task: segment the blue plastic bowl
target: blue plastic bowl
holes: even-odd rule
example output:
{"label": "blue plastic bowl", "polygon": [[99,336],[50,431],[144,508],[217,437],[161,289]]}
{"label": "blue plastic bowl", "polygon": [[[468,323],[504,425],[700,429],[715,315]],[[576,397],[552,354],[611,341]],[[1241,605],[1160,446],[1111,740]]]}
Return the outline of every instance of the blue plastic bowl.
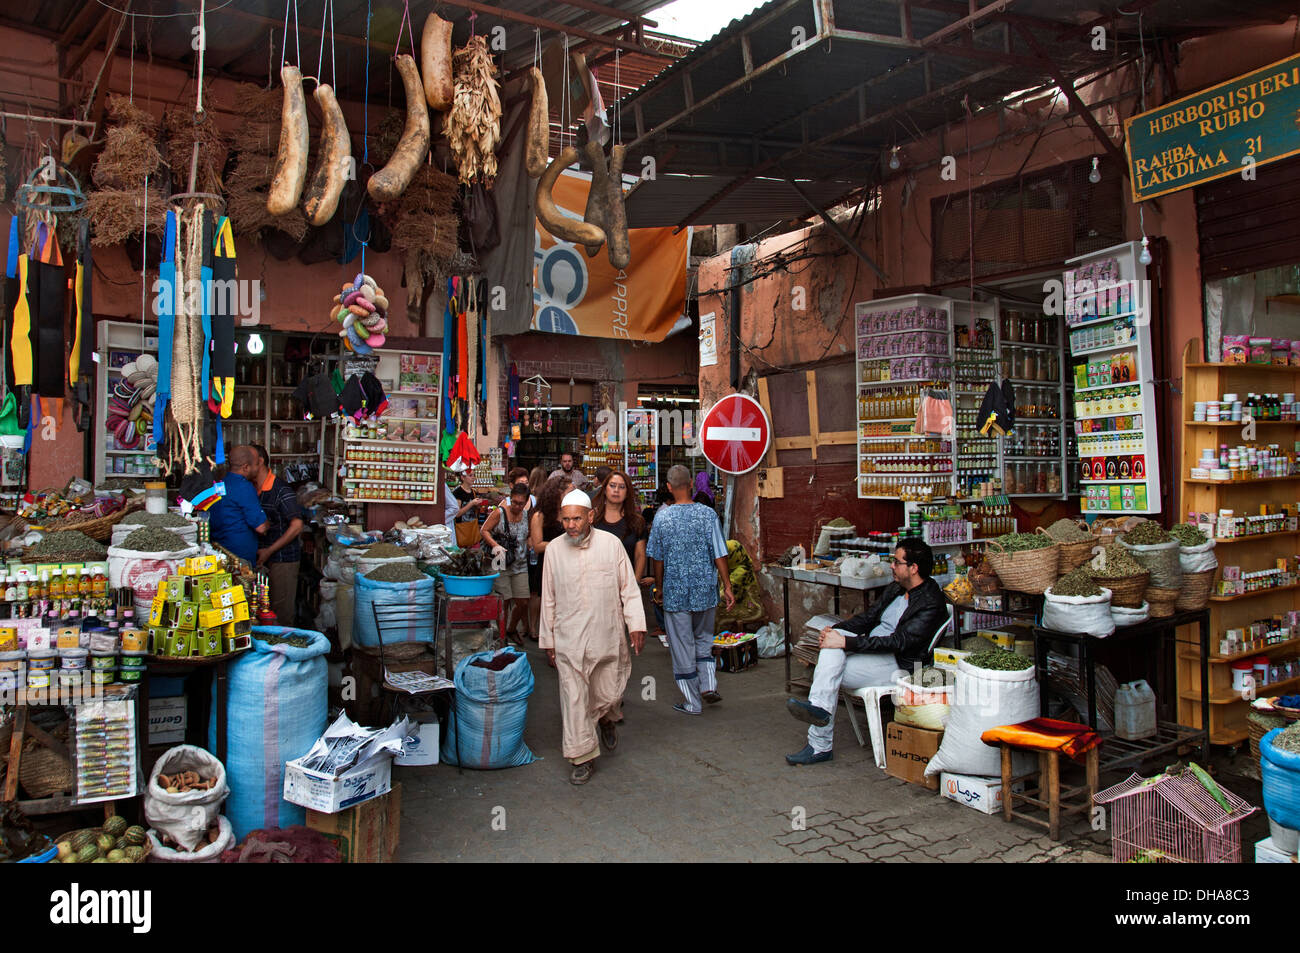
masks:
{"label": "blue plastic bowl", "polygon": [[21,860],[16,863],[48,863],[58,856],[58,848],[56,846],[41,854],[30,856]]}
{"label": "blue plastic bowl", "polygon": [[491,593],[494,580],[498,577],[499,573],[483,576],[472,576],[468,577],[444,574],[440,576],[447,594],[455,596],[482,596]]}

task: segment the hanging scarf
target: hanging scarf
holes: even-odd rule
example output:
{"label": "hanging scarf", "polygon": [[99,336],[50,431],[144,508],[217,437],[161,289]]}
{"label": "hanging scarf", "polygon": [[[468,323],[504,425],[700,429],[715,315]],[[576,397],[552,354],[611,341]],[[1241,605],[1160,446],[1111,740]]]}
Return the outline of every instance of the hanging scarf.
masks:
{"label": "hanging scarf", "polygon": [[161,453],[164,436],[164,425],[167,406],[170,400],[173,363],[173,342],[175,326],[176,286],[177,275],[175,258],[177,235],[176,213],[170,209],[166,212],[165,231],[162,247],[162,259],[159,266],[159,294],[157,302],[159,329],[158,375],[153,420],[153,432],[155,443]]}
{"label": "hanging scarf", "polygon": [[[23,248],[19,232],[19,216],[15,215],[11,220],[8,275],[16,280],[17,284],[14,299],[9,352],[12,364],[12,371],[9,379],[13,387],[30,387],[33,382],[32,354],[30,333],[31,319],[32,293],[30,287],[29,256]],[[26,404],[25,400],[20,400],[20,404]]]}
{"label": "hanging scarf", "polygon": [[228,418],[232,412],[234,393],[235,353],[233,309],[237,306],[237,269],[234,244],[229,218],[224,216],[217,225],[212,270],[212,280],[219,283],[225,293],[216,295],[210,323],[211,331],[211,390],[208,400],[209,410],[223,418]]}

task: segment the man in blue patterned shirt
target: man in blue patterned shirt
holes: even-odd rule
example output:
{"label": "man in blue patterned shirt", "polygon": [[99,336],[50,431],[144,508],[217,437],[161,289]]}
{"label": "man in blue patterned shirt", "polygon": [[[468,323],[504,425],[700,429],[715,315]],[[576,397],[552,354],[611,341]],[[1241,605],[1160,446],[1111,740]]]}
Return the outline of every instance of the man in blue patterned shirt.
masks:
{"label": "man in blue patterned shirt", "polygon": [[675,679],[686,700],[673,708],[682,713],[700,715],[703,701],[715,703],[722,699],[717,690],[715,661],[712,653],[719,586],[721,582],[727,610],[735,604],[727,563],[727,549],[715,510],[692,502],[693,487],[690,469],[677,464],[668,470],[668,482],[675,504],[660,510],[653,523],[646,553],[653,560],[657,594],[655,601],[663,606]]}

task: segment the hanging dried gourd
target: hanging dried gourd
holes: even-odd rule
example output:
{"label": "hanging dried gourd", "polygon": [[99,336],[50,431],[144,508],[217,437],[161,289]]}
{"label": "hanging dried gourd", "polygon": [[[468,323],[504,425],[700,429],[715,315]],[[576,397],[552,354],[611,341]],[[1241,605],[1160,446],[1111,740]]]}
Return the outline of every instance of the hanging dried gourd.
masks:
{"label": "hanging dried gourd", "polygon": [[461,183],[468,185],[480,180],[490,185],[497,175],[496,150],[500,143],[501,106],[498,93],[497,71],[484,36],[473,36],[465,47],[455,52],[453,58],[455,89],[453,103],[445,123],[445,132],[458,170]]}

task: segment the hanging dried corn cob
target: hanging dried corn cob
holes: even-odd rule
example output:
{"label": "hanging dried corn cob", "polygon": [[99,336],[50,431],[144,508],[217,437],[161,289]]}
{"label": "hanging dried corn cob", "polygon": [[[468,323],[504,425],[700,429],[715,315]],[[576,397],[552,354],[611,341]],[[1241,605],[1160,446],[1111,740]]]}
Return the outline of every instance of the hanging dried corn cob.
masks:
{"label": "hanging dried corn cob", "polygon": [[465,47],[456,51],[453,57],[455,88],[453,103],[445,123],[445,132],[463,184],[469,185],[480,179],[490,186],[497,174],[496,150],[500,143],[501,106],[498,94],[497,71],[484,36],[473,36]]}

